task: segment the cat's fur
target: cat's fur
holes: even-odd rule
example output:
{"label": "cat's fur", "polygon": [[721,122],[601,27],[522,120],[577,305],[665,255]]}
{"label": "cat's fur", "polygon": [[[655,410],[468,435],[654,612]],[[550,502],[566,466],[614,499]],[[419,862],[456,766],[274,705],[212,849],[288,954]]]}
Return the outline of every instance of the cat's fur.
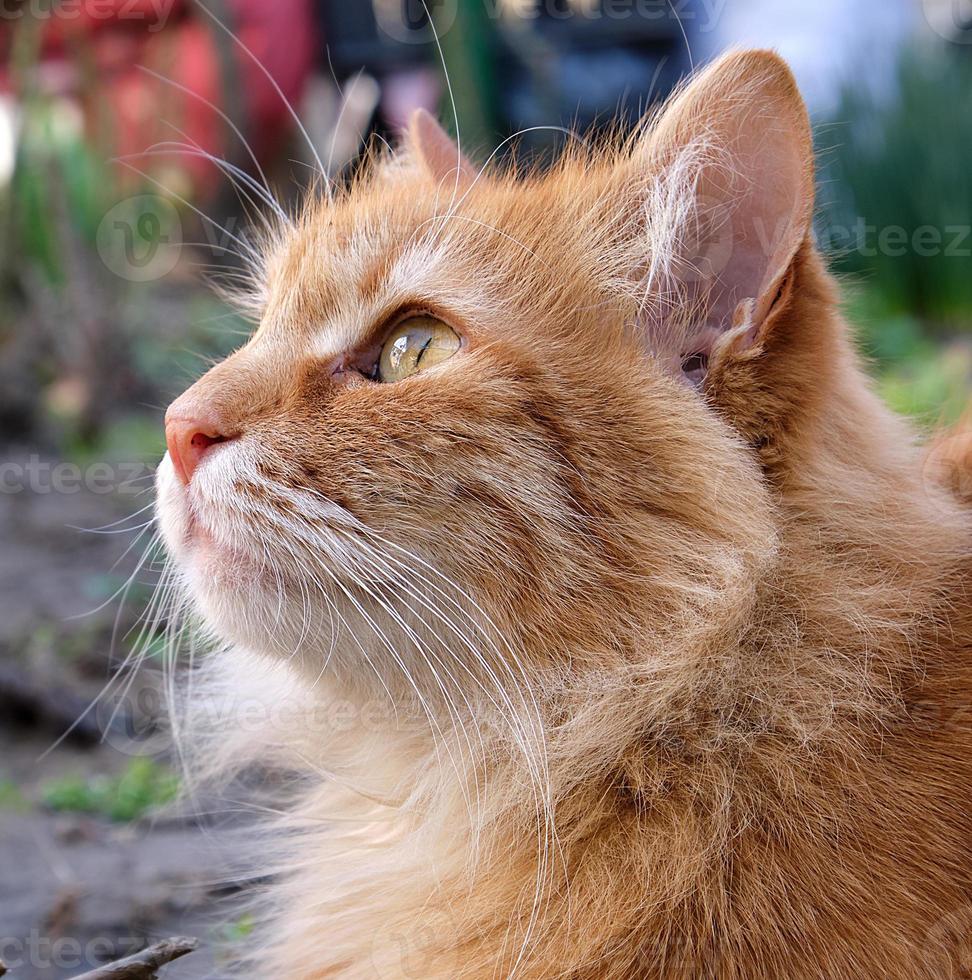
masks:
{"label": "cat's fur", "polygon": [[[268,834],[271,918],[248,975],[299,980],[331,978],[946,978],[972,967],[972,519],[926,463],[912,431],[874,396],[839,313],[836,289],[811,241],[812,156],[807,117],[787,67],[770,52],[727,55],[684,89],[662,115],[618,149],[571,149],[553,170],[518,176],[468,164],[427,117],[417,117],[405,147],[341,194],[323,195],[268,245],[258,331],[244,347],[201,379],[170,411],[213,418],[232,441],[214,448],[184,489],[164,461],[159,480],[161,520],[181,578],[222,647],[195,683],[199,715],[223,705],[216,737],[194,743],[212,770],[260,758],[291,771],[293,800]],[[380,386],[351,370],[397,310],[431,310],[458,329],[466,345],[453,360],[404,382]]]}

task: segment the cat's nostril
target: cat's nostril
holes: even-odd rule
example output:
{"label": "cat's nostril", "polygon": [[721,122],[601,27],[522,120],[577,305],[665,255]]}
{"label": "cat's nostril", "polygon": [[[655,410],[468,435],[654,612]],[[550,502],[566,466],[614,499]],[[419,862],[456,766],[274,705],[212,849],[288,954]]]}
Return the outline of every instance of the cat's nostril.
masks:
{"label": "cat's nostril", "polygon": [[190,444],[193,449],[200,452],[205,451],[209,446],[219,442],[225,441],[226,436],[211,436],[200,431],[195,433],[190,440]]}
{"label": "cat's nostril", "polygon": [[177,475],[183,484],[188,485],[197,467],[208,450],[215,444],[227,441],[233,437],[221,431],[217,427],[197,419],[168,418],[165,427],[167,448]]}

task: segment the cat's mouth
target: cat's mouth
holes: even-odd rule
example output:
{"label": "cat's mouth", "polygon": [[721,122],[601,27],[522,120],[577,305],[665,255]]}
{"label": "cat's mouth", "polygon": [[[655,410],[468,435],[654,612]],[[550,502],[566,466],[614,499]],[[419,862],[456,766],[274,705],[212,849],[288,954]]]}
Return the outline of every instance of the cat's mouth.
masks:
{"label": "cat's mouth", "polygon": [[231,565],[235,568],[252,573],[259,567],[250,548],[246,547],[238,534],[229,536],[224,529],[220,529],[205,515],[209,504],[200,500],[177,479],[171,459],[166,455],[159,467],[157,479],[157,505],[160,529],[170,554],[179,564],[203,569]]}
{"label": "cat's mouth", "polygon": [[227,457],[223,472],[197,473],[199,486],[187,486],[180,481],[168,457],[158,468],[157,501],[159,524],[166,547],[184,585],[212,635],[254,651],[289,657],[306,645],[312,647],[316,638],[328,638],[333,630],[333,613],[326,599],[320,604],[310,602],[318,586],[310,581],[316,576],[328,580],[331,573],[319,568],[311,551],[298,553],[296,547],[279,536],[281,531],[238,490],[244,478]]}
{"label": "cat's mouth", "polygon": [[182,531],[180,560],[193,564],[206,571],[216,570],[221,572],[232,569],[237,577],[241,572],[254,576],[260,572],[262,563],[256,559],[253,548],[249,547],[235,534],[232,541],[214,530],[199,515],[199,508],[190,502],[187,517]]}
{"label": "cat's mouth", "polygon": [[365,531],[351,514],[336,502],[279,484],[258,483],[248,460],[228,451],[199,469],[188,484],[180,479],[170,457],[164,457],[157,475],[157,503],[159,524],[169,555],[188,579],[196,596],[220,603],[242,603],[250,614],[269,599],[275,609],[290,598],[303,616],[308,595],[332,590],[342,594],[396,579],[396,563],[375,555],[375,545],[362,536]]}
{"label": "cat's mouth", "polygon": [[183,541],[187,551],[192,555],[205,559],[229,556],[229,549],[222,545],[215,536],[198,518],[191,508],[183,536]]}

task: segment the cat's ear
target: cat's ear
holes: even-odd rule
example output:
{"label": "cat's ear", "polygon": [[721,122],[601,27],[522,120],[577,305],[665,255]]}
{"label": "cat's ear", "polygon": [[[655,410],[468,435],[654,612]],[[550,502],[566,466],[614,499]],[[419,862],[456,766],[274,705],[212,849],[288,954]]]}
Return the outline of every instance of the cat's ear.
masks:
{"label": "cat's ear", "polygon": [[455,181],[462,185],[474,180],[476,170],[462,154],[458,146],[448,135],[433,116],[422,107],[414,111],[409,122],[406,138],[407,144],[416,160],[436,183]]}
{"label": "cat's ear", "polygon": [[810,232],[813,206],[813,150],[808,114],[788,66],[769,50],[727,54],[687,84],[640,139],[633,162],[644,174],[643,232],[650,238],[646,268],[655,281],[644,284],[646,296],[654,288],[662,298],[647,318],[664,331],[666,317],[682,318],[668,336],[677,340],[677,349],[669,351],[693,381],[704,377],[709,356],[725,334],[732,331],[737,349],[756,343],[766,331],[798,250]]}

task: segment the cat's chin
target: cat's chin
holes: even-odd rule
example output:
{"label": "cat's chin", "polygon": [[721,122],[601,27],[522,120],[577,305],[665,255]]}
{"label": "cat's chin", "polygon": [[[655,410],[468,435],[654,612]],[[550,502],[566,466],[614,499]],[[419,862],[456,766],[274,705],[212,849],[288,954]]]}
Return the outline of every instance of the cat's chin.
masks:
{"label": "cat's chin", "polygon": [[221,548],[209,539],[196,541],[176,560],[194,605],[212,635],[224,643],[269,656],[291,655],[296,641],[292,635],[301,633],[290,628],[283,615],[289,604],[282,601],[281,584],[257,562]]}
{"label": "cat's chin", "polygon": [[157,475],[157,515],[159,527],[169,555],[192,585],[193,590],[205,594],[245,594],[251,596],[255,590],[261,590],[270,576],[265,560],[236,543],[230,544],[223,540],[195,516],[186,491],[179,483],[168,455],[160,463]]}

